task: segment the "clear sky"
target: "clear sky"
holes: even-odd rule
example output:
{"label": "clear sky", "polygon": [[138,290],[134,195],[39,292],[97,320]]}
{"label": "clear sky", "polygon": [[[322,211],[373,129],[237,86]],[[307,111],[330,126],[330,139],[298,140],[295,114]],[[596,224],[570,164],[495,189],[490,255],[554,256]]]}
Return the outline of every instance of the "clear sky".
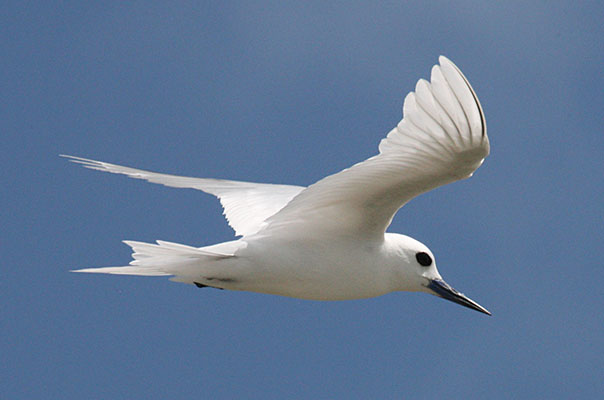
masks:
{"label": "clear sky", "polygon": [[[307,1],[244,2],[144,1],[122,2],[18,2],[4,3],[0,21],[0,164],[1,170],[0,397],[4,399],[59,398],[63,399],[322,398],[596,398],[604,392],[603,241],[604,171],[604,7],[601,2],[492,2],[470,1],[395,2]],[[492,318],[426,294],[396,293],[365,301],[313,302],[266,295],[203,289],[155,278],[70,274],[69,269],[128,264],[131,255],[121,240],[165,240],[200,246],[233,238],[214,197],[191,190],[172,189],[76,167],[57,156],[62,153],[182,175],[306,185],[376,153],[379,140],[400,120],[402,99],[420,77],[427,78],[440,53],[450,57],[469,78],[485,109],[492,152],[473,178],[422,195],[400,211],[389,230],[419,238],[435,252],[441,274],[450,283],[493,312]]]}

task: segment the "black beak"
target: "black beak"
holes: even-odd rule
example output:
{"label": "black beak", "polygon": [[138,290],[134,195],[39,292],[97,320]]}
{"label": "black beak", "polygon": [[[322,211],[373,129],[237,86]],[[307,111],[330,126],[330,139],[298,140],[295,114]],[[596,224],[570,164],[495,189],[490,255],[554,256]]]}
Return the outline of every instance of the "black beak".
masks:
{"label": "black beak", "polygon": [[444,281],[440,279],[429,280],[427,287],[432,290],[433,294],[448,300],[452,301],[461,305],[489,315],[492,314],[486,309],[463,294],[457,291]]}

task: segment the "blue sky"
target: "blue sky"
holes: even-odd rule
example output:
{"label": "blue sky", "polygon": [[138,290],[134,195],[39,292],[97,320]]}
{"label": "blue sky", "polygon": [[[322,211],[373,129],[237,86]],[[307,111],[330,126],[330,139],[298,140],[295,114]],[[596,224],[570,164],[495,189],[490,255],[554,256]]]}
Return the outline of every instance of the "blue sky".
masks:
{"label": "blue sky", "polygon": [[[598,2],[318,2],[55,2],[7,3],[0,18],[1,43],[0,154],[1,179],[0,398],[150,398],[302,398],[595,398],[604,392],[603,254],[604,84],[604,7]],[[313,302],[266,295],[198,289],[163,279],[70,274],[72,268],[127,264],[131,255],[121,240],[166,240],[201,246],[232,239],[216,199],[195,191],[172,189],[79,168],[57,157],[64,153],[174,174],[306,185],[376,153],[379,140],[400,120],[402,99],[420,77],[426,78],[440,53],[452,58],[472,83],[485,109],[492,153],[472,179],[444,187],[417,198],[398,213],[389,231],[410,234],[435,251],[441,274],[453,285],[492,311],[492,318],[425,294],[395,293],[367,301]]]}

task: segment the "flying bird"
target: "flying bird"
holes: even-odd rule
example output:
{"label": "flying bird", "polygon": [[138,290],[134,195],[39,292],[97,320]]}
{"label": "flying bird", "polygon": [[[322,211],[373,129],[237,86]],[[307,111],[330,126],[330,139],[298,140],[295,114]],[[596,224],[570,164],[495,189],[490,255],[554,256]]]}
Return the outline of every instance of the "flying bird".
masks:
{"label": "flying bird", "polygon": [[415,88],[404,100],[403,118],[379,144],[379,154],[332,175],[326,177],[307,187],[188,177],[151,172],[73,156],[63,156],[90,169],[119,174],[171,187],[196,189],[217,196],[224,209],[224,214],[239,239],[204,247],[196,247],[158,240],[155,244],[132,241],[123,241],[133,249],[132,261],[126,266],[81,269],[74,272],[153,276],[171,276],[171,280],[209,288],[257,292],[312,300],[340,300],[370,298],[396,291],[418,291],[435,295],[489,315],[489,311],[446,283],[438,272],[434,256],[428,247],[411,237],[386,231],[395,213],[411,199],[434,188],[471,176],[490,152],[484,115],[476,94],[463,74],[450,60],[441,55],[439,64],[432,67],[430,82],[420,79]]}

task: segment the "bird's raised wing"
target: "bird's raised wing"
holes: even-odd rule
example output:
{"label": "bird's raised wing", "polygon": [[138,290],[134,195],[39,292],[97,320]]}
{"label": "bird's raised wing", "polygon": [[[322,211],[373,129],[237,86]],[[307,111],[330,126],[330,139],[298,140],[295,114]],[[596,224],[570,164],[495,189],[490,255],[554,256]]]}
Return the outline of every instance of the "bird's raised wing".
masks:
{"label": "bird's raised wing", "polygon": [[229,224],[235,231],[237,235],[250,235],[262,228],[265,220],[285,206],[290,200],[302,191],[305,187],[286,185],[264,184],[227,180],[186,177],[151,172],[83,158],[63,155],[71,161],[81,164],[87,168],[107,172],[126,175],[132,178],[141,179],[171,187],[180,188],[190,188],[200,190],[218,197],[224,209],[224,214]]}
{"label": "bird's raised wing", "polygon": [[340,172],[325,178],[306,188],[277,213],[268,219],[263,232],[293,232],[298,235],[316,235],[320,232],[341,236],[357,236],[369,238],[381,238],[397,210],[417,195],[451,182],[470,177],[489,153],[489,146],[484,115],[477,97],[464,75],[450,60],[441,56],[438,64],[432,68],[431,81],[419,80],[415,91],[405,97],[402,121],[379,144],[379,154]]}

